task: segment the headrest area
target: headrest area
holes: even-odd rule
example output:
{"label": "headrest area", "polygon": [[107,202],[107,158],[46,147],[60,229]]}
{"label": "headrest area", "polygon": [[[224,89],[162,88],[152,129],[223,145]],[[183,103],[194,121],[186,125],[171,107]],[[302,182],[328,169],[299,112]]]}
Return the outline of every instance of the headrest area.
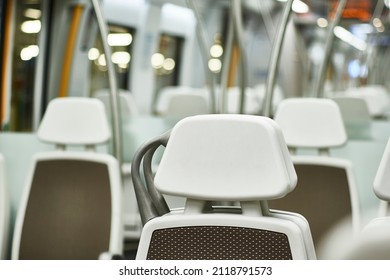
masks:
{"label": "headrest area", "polygon": [[37,132],[38,138],[42,141],[59,145],[87,145],[87,146],[105,143],[110,139],[111,135],[105,111],[104,104],[99,100],[91,98],[75,97],[69,97],[65,98],[57,98],[52,100],[49,104]]}
{"label": "headrest area", "polygon": [[189,117],[182,120],[173,128],[172,132],[155,177],[155,186],[161,193],[185,197],[198,200],[247,201],[273,199],[282,197],[293,190],[297,182],[296,174],[280,129],[273,120],[265,117],[244,115],[205,115]]}
{"label": "headrest area", "polygon": [[274,119],[282,129],[286,142],[289,147],[314,148],[320,149],[341,146],[347,142],[347,136],[342,116],[339,108],[335,101],[329,99],[307,98],[290,98],[282,101],[277,108]]}

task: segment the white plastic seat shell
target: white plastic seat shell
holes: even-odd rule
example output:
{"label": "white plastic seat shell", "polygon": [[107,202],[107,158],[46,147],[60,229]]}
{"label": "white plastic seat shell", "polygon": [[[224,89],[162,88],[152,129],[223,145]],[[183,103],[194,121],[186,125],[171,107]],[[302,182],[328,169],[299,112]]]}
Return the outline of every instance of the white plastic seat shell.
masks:
{"label": "white plastic seat shell", "polygon": [[390,162],[390,138],[388,141],[384,152],[379,166],[373,183],[374,189],[374,191],[377,197],[385,201],[390,201],[390,174],[389,170]]}
{"label": "white plastic seat shell", "polygon": [[60,144],[81,145],[93,145],[107,142],[110,138],[111,134],[106,115],[104,106],[102,102],[96,99],[72,97],[73,98],[59,98],[51,101],[43,118],[37,133],[39,139],[45,142]]}
{"label": "white plastic seat shell", "polygon": [[275,114],[274,119],[282,129],[288,147],[322,148],[323,147],[327,148],[340,146],[346,143],[347,139],[345,128],[343,124],[343,119],[339,108],[335,101],[328,99],[302,98],[291,98],[283,100],[280,104]]}
{"label": "white plastic seat shell", "polygon": [[[173,130],[155,178],[155,183],[158,190],[165,194],[182,196],[195,199],[246,200],[270,199],[284,196],[289,192],[293,190],[297,182],[297,178],[286,146],[281,144],[283,136],[272,120],[265,117],[254,116],[222,115],[215,119],[211,114],[184,119],[177,124]],[[232,149],[229,147],[239,147],[242,138],[246,139],[243,149]],[[200,138],[197,142],[191,141],[194,137]],[[284,174],[284,176],[276,176],[276,174]]]}
{"label": "white plastic seat shell", "polygon": [[[244,259],[316,259],[309,226],[305,218],[297,214],[281,211],[269,210],[267,204],[263,200],[281,197],[291,192],[295,187],[297,180],[288,150],[279,127],[271,118],[243,115],[217,115],[193,116],[182,120],[173,128],[155,178],[155,185],[162,194],[169,194],[186,198],[185,208],[181,210],[172,210],[167,214],[151,219],[145,223],[141,236],[136,259],[229,259],[233,258]],[[241,207],[211,207],[207,201],[235,201],[240,202]],[[237,238],[234,244],[229,243],[230,238]],[[219,246],[220,237],[225,245]],[[217,241],[209,240],[209,234]],[[251,234],[252,238],[246,238],[247,234]],[[251,243],[256,238],[255,245]]]}
{"label": "white plastic seat shell", "polygon": [[[83,258],[92,259],[99,258],[99,254],[107,251],[112,254],[121,254],[123,242],[122,200],[120,168],[117,160],[112,155],[88,151],[70,151],[65,149],[38,153],[34,155],[26,179],[16,219],[13,240],[12,259],[62,259]],[[103,103],[97,99],[77,97],[56,98],[50,102],[40,125],[37,135],[40,140],[54,144],[59,148],[68,145],[78,145],[90,148],[108,141],[111,136]],[[72,225],[74,230],[65,231]],[[35,226],[37,220],[40,226]],[[94,229],[100,232],[94,234]]]}

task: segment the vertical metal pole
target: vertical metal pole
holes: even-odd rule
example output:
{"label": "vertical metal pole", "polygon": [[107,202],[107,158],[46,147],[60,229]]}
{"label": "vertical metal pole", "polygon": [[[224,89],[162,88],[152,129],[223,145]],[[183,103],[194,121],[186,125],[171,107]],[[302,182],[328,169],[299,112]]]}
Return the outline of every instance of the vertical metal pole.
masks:
{"label": "vertical metal pole", "polygon": [[215,91],[215,74],[209,69],[208,64],[208,60],[210,59],[208,46],[207,41],[207,37],[204,26],[202,25],[203,21],[195,0],[187,0],[187,5],[193,10],[197,21],[196,26],[196,32],[201,53],[203,57],[205,72],[205,76],[210,88],[210,93],[211,113],[215,113],[216,109],[216,105],[215,98],[216,98]]}
{"label": "vertical metal pole", "polygon": [[335,14],[335,17],[331,24],[329,25],[326,40],[324,52],[324,57],[321,65],[320,66],[317,82],[314,87],[314,93],[316,97],[322,98],[324,94],[324,86],[326,78],[326,72],[330,59],[333,46],[334,38],[334,29],[340,22],[342,13],[346,4],[347,0],[340,0]]}
{"label": "vertical metal pole", "polygon": [[384,8],[384,0],[378,0],[371,18],[370,22],[373,26],[373,23],[374,19],[378,18],[378,19],[380,18]]}
{"label": "vertical metal pole", "polygon": [[[264,22],[265,28],[269,39],[272,43],[275,32],[275,28],[271,15],[270,11],[267,5],[264,5],[264,1],[260,0],[257,1],[259,12],[261,15],[261,17]],[[267,9],[267,11],[264,11],[264,9]]]}
{"label": "vertical metal pole", "polygon": [[287,27],[288,22],[291,14],[291,10],[292,4],[294,0],[290,0],[285,4],[284,11],[282,17],[274,43],[272,50],[269,69],[269,72],[266,85],[265,96],[263,106],[263,112],[262,112],[264,116],[270,117],[272,113],[272,105],[274,89],[279,68],[279,63],[285,34]]}
{"label": "vertical metal pole", "polygon": [[229,70],[231,61],[231,57],[233,46],[234,29],[232,21],[229,21],[228,26],[227,37],[225,45],[224,57],[221,76],[221,82],[220,99],[219,103],[220,107],[219,112],[223,114],[224,113],[226,113],[227,101],[227,90],[228,82]]}
{"label": "vertical metal pole", "polygon": [[[385,6],[384,4],[384,0],[378,0],[378,1],[371,18],[370,23],[376,30],[377,28],[374,23],[375,19],[380,19],[382,13]],[[378,81],[378,74],[377,76],[378,71],[370,71],[372,69],[369,69],[369,77],[368,75],[369,81],[370,82],[372,82],[377,83]],[[376,57],[376,55],[369,55],[366,51],[366,64],[369,65],[373,65]],[[386,78],[384,74],[388,72],[388,68],[390,67],[385,67],[385,69],[382,69],[379,81],[380,83],[384,83],[386,79]],[[375,43],[376,38],[378,37],[379,33],[377,30],[370,39],[374,42],[372,45],[374,49]],[[389,49],[387,49],[384,57],[386,58],[389,52]],[[388,65],[388,63],[384,63],[384,65]],[[374,68],[377,69],[377,67]],[[368,44],[370,43],[369,41]]]}
{"label": "vertical metal pole", "polygon": [[232,12],[233,18],[234,27],[235,35],[235,40],[239,48],[240,56],[240,67],[241,81],[240,86],[241,94],[239,111],[241,114],[244,113],[245,97],[245,90],[247,86],[248,82],[247,73],[247,62],[245,49],[244,44],[244,31],[242,19],[242,15],[241,0],[233,0]]}
{"label": "vertical metal pole", "polygon": [[120,169],[122,165],[122,136],[121,129],[120,110],[118,94],[118,89],[115,70],[113,63],[111,59],[111,51],[110,47],[107,42],[108,34],[108,30],[104,15],[100,5],[99,0],[91,0],[92,2],[98,25],[100,33],[102,40],[103,48],[106,59],[108,69],[108,73],[110,92],[110,103],[112,118],[113,147],[114,154],[118,161]]}

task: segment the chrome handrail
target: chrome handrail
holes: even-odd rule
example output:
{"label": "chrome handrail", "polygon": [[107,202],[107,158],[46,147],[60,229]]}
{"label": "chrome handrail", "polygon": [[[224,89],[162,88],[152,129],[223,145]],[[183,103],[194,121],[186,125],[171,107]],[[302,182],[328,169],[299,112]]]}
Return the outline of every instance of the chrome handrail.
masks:
{"label": "chrome handrail", "polygon": [[292,6],[294,0],[289,0],[285,5],[284,10],[280,24],[277,33],[272,50],[269,69],[268,74],[266,85],[265,94],[262,113],[265,116],[270,117],[272,114],[272,107],[273,95],[277,76],[279,68],[279,63],[286,30],[287,28],[288,22],[291,14]]}
{"label": "chrome handrail", "polygon": [[118,96],[119,96],[115,70],[114,65],[111,59],[112,54],[111,49],[107,42],[108,34],[108,30],[103,11],[100,4],[99,0],[91,0],[92,2],[98,25],[102,41],[104,54],[105,54],[108,72],[109,83],[110,93],[110,103],[112,127],[113,139],[113,149],[114,153],[121,169],[122,163],[122,143],[121,122],[119,100]]}

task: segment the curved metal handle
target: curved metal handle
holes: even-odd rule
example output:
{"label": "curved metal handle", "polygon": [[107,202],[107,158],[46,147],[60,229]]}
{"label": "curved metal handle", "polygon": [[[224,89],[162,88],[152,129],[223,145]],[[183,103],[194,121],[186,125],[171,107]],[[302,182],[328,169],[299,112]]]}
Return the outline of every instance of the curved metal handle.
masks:
{"label": "curved metal handle", "polygon": [[168,204],[167,204],[165,199],[161,193],[156,190],[154,183],[154,177],[152,167],[152,159],[154,154],[159,147],[160,145],[167,146],[160,143],[161,144],[150,149],[149,150],[145,155],[143,161],[143,167],[145,180],[148,192],[159,215],[161,216],[165,214],[170,212],[170,210]]}
{"label": "curved metal handle", "polygon": [[263,104],[263,115],[269,117],[272,115],[272,105],[274,89],[276,81],[276,77],[278,73],[280,57],[288,22],[291,14],[291,8],[294,0],[288,0],[285,6],[282,18],[279,27],[272,50],[268,76],[266,86],[264,103]]}
{"label": "curved metal handle", "polygon": [[216,90],[215,92],[216,83],[215,74],[209,69],[208,64],[208,60],[210,59],[206,36],[205,32],[205,28],[202,23],[203,21],[195,0],[187,0],[187,6],[193,10],[195,16],[197,21],[196,28],[196,33],[200,49],[201,55],[203,56],[205,72],[206,79],[209,85],[210,89],[210,102],[211,112],[214,113],[216,112]]}
{"label": "curved metal handle", "polygon": [[[170,135],[170,129],[169,131],[160,136],[153,139],[143,144],[136,152],[133,158],[131,166],[131,175],[142,223],[145,224],[150,220],[154,218],[169,212],[169,209],[163,197],[159,193],[148,190],[146,188],[141,177],[140,169],[142,160],[143,160],[145,155],[149,153],[147,161],[148,168],[146,170],[147,172],[151,172],[151,161],[153,154],[150,154],[150,152],[154,152],[160,145],[166,146]],[[151,176],[153,175],[149,174],[145,174],[150,188],[154,187]]]}
{"label": "curved metal handle", "polygon": [[91,0],[92,2],[98,25],[102,41],[104,53],[106,57],[106,61],[108,69],[108,74],[110,90],[110,104],[112,117],[111,118],[112,122],[113,142],[113,146],[114,154],[118,161],[120,168],[122,165],[122,138],[121,127],[120,110],[118,94],[118,89],[115,70],[114,65],[111,59],[111,50],[108,44],[107,40],[108,34],[108,30],[107,25],[104,19],[105,18],[99,2],[99,0]]}
{"label": "curved metal handle", "polygon": [[318,97],[322,98],[324,94],[324,87],[327,67],[329,63],[330,57],[332,51],[334,39],[334,29],[340,22],[342,13],[346,4],[347,0],[340,0],[335,14],[335,18],[329,26],[326,38],[324,57],[322,63],[321,63],[317,81],[318,81],[314,88],[314,94]]}

